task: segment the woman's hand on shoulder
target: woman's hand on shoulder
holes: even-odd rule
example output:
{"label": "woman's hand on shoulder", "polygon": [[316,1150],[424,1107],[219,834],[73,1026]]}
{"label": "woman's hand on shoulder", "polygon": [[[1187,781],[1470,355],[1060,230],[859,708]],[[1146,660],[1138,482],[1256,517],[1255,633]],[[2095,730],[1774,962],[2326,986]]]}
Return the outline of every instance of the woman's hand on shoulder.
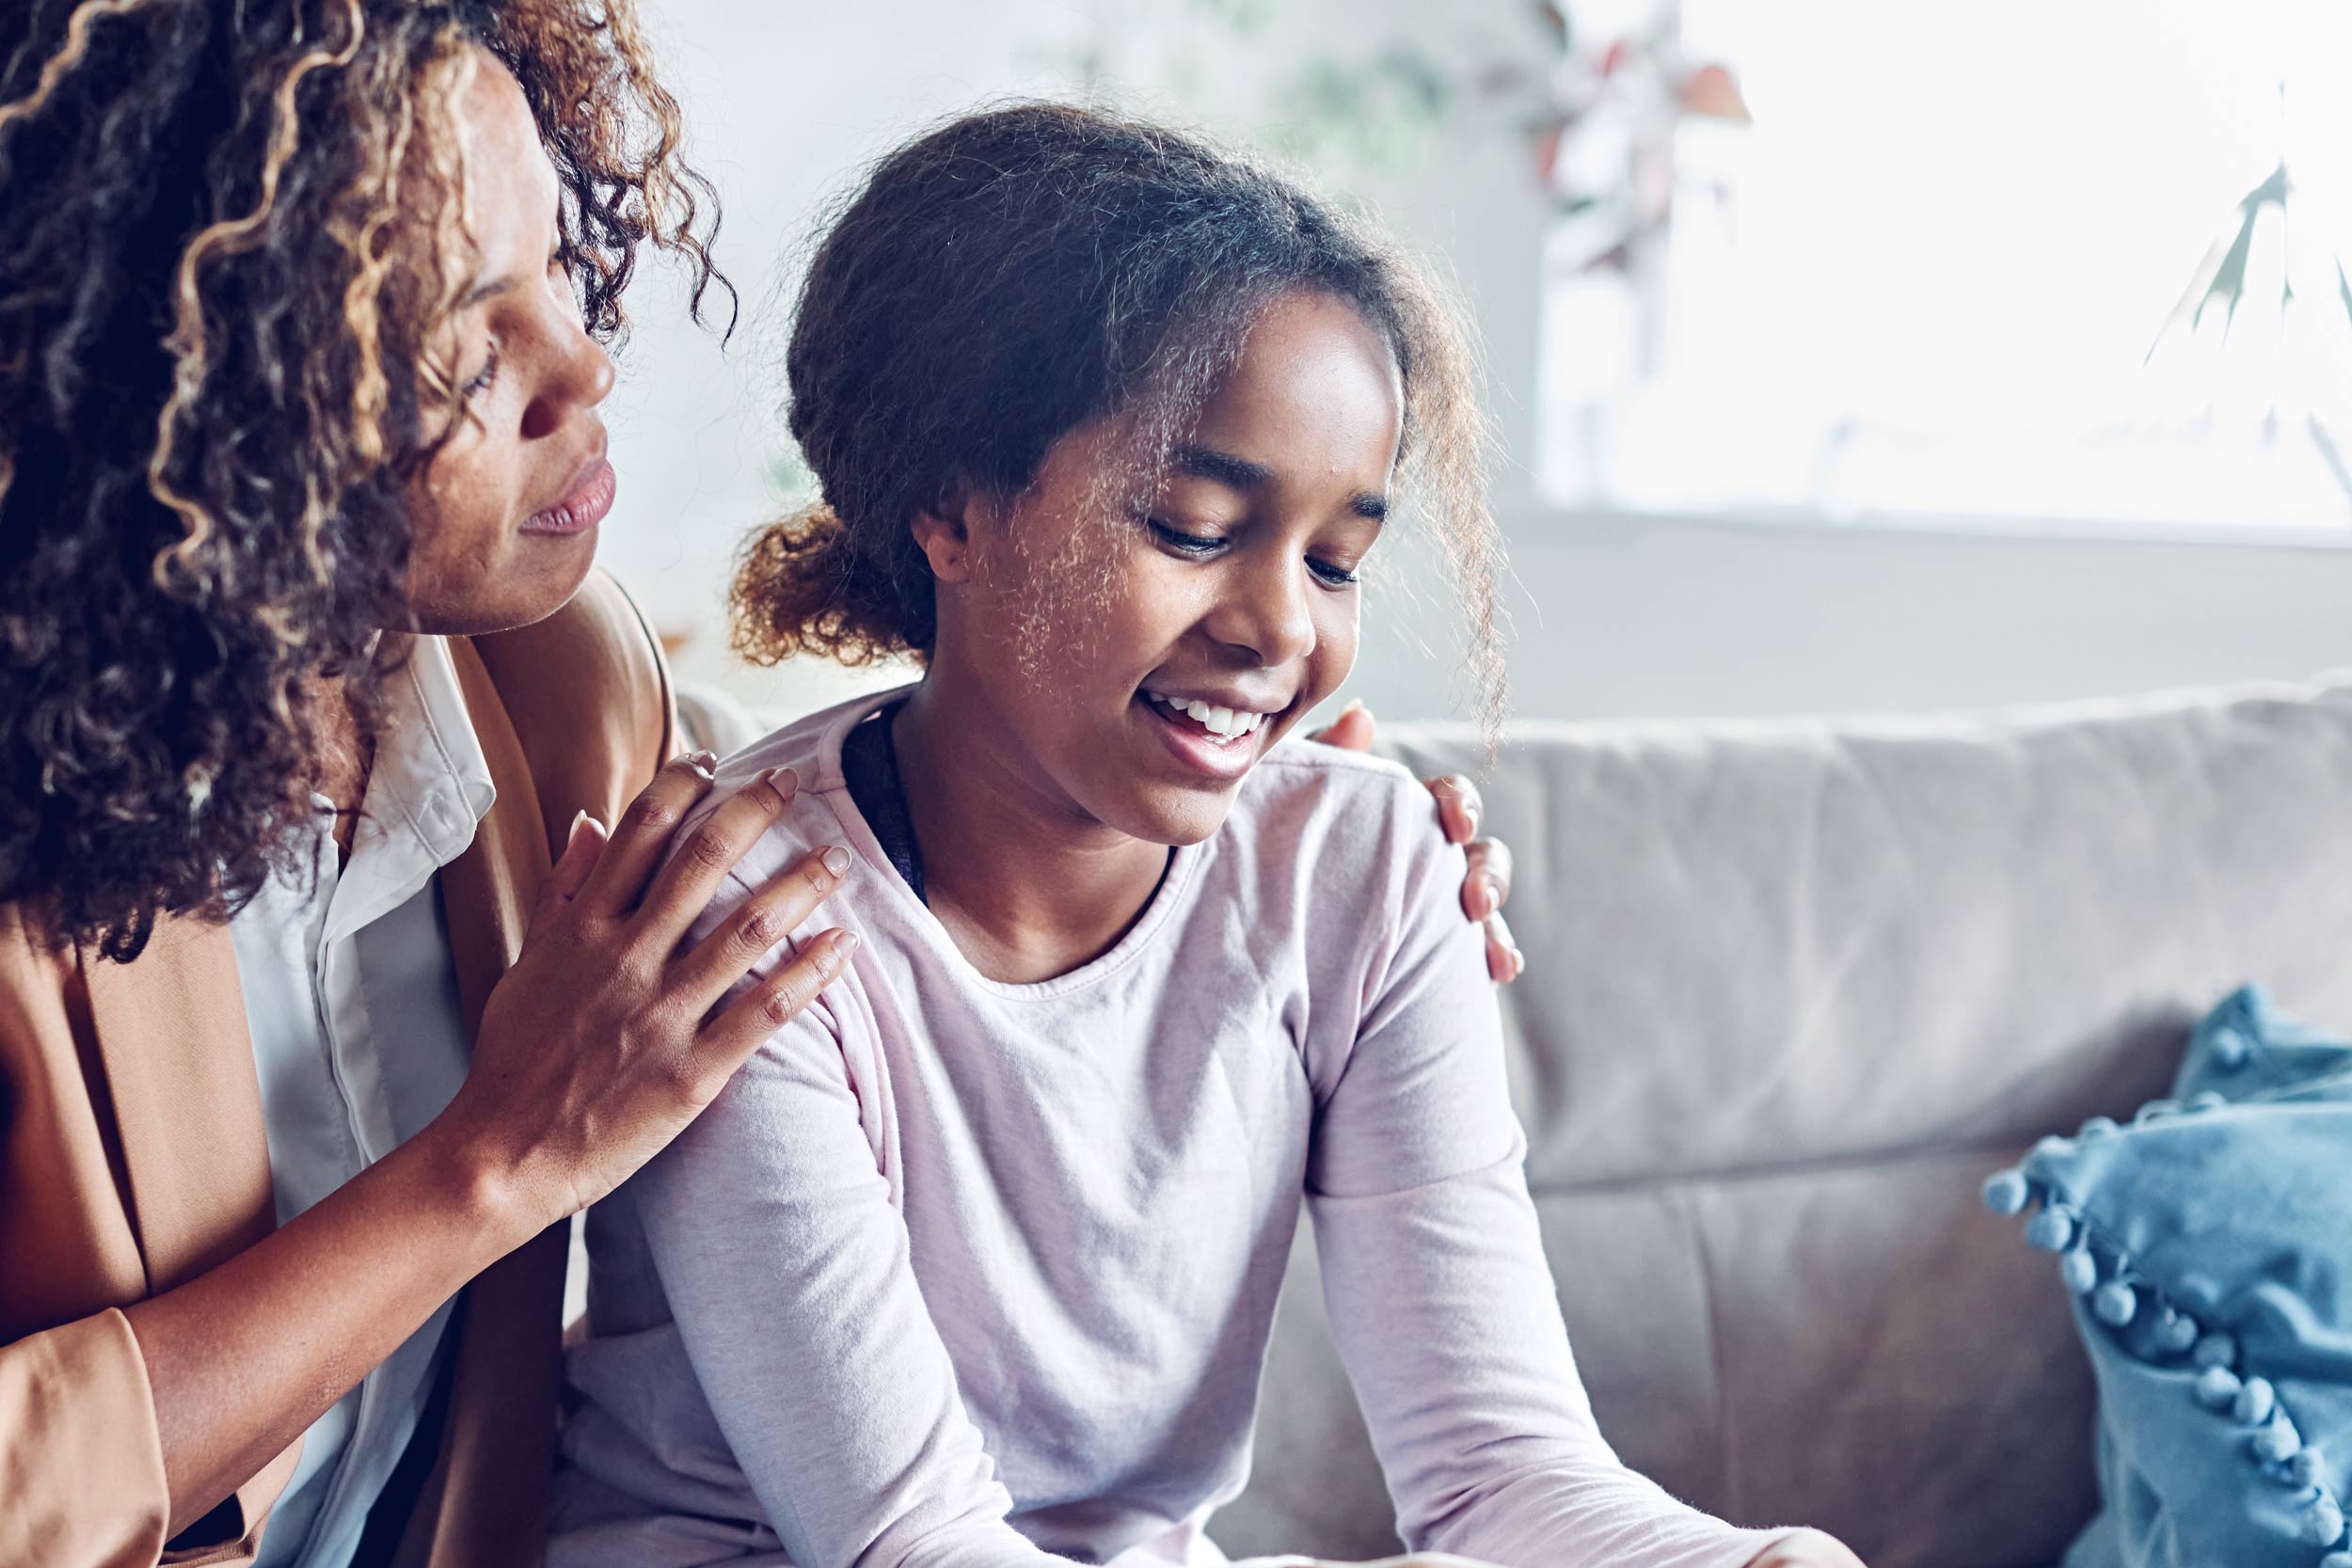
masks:
{"label": "woman's hand on shoulder", "polygon": [[773,1031],[798,1014],[844,967],[855,936],[829,930],[730,1002],[726,993],[843,881],[850,857],[838,847],[811,851],[756,891],[695,944],[685,939],[739,861],[784,813],[798,784],[790,769],[770,770],[702,818],[666,859],[668,841],[710,789],[715,760],[701,752],[668,763],[626,811],[611,835],[583,815],[550,875],[518,959],[489,995],[466,1084],[426,1136],[439,1137],[530,1233],[600,1198],[682,1132]]}
{"label": "woman's hand on shoulder", "polygon": [[1862,1561],[1854,1553],[1832,1536],[1817,1529],[1801,1529],[1782,1538],[1747,1563],[1747,1568],[1864,1568]]}
{"label": "woman's hand on shoulder", "polygon": [[[1457,774],[1423,781],[1438,803],[1440,824],[1449,842],[1465,847],[1469,864],[1460,897],[1465,915],[1485,927],[1488,971],[1494,980],[1507,984],[1524,971],[1525,961],[1502,913],[1510,895],[1513,865],[1510,848],[1502,840],[1477,837],[1484,801],[1474,783]],[[1309,736],[1311,740],[1360,752],[1370,751],[1375,729],[1372,715],[1360,703],[1351,703],[1333,723]]]}

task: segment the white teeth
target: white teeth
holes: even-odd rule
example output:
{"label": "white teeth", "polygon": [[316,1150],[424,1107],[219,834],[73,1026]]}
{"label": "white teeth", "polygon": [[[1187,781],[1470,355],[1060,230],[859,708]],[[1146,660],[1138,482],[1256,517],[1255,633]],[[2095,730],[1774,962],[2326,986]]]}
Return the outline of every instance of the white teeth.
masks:
{"label": "white teeth", "polygon": [[1228,739],[1248,736],[1261,726],[1267,716],[1262,712],[1214,705],[1203,701],[1178,699],[1147,690],[1146,697],[1176,713],[1186,715],[1213,735]]}

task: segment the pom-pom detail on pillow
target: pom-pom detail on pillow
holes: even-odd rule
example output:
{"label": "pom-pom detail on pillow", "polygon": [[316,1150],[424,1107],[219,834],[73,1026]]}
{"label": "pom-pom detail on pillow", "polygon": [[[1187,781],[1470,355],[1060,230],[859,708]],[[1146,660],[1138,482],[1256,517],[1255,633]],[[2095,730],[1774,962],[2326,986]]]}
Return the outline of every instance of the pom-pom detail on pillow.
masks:
{"label": "pom-pom detail on pillow", "polygon": [[2241,1424],[2257,1425],[2268,1421],[2276,1407],[2275,1390],[2266,1379],[2257,1376],[2246,1380],[2233,1402],[2233,1415]]}
{"label": "pom-pom detail on pillow", "polygon": [[2088,1247],[2075,1246],[2062,1255],[2060,1260],[2061,1278],[2072,1292],[2077,1294],[2090,1293],[2098,1285],[2098,1271],[2095,1259]]}
{"label": "pom-pom detail on pillow", "polygon": [[2233,1338],[2225,1333],[2207,1334],[2197,1340],[2190,1352],[2192,1364],[2201,1369],[2233,1366],[2237,1358],[2237,1347]]}
{"label": "pom-pom detail on pillow", "polygon": [[2092,1298],[2092,1310],[2097,1317],[2111,1327],[2121,1328],[2130,1323],[2137,1312],[2137,1296],[2132,1286],[2122,1280],[2112,1280],[2097,1288]]}
{"label": "pom-pom detail on pillow", "polygon": [[2306,1543],[2318,1546],[2335,1545],[2344,1535],[2345,1521],[2341,1506],[2334,1497],[2323,1491],[2316,1494],[2306,1506],[2302,1518],[2300,1535]]}
{"label": "pom-pom detail on pillow", "polygon": [[2067,1251],[2075,1236],[2074,1215],[2062,1205],[2052,1204],[2046,1206],[2030,1220],[2026,1227],[2025,1238],[2028,1244],[2040,1249],[2056,1253]]}
{"label": "pom-pom detail on pillow", "polygon": [[2198,1399],[2209,1407],[2217,1410],[2229,1409],[2242,1389],[2241,1382],[2234,1372],[2226,1368],[2215,1367],[2208,1369],[2198,1377],[2195,1386]]}
{"label": "pom-pom detail on pillow", "polygon": [[1995,1173],[1985,1180],[1982,1190],[1983,1201],[1989,1210],[2003,1216],[2013,1216],[2023,1212],[2029,1198],[2029,1186],[2022,1171],[2010,1167]]}
{"label": "pom-pom detail on pillow", "polygon": [[2257,1458],[2266,1465],[2282,1465],[2301,1450],[2300,1435],[2291,1422],[2282,1418],[2273,1421],[2255,1433],[2251,1446]]}

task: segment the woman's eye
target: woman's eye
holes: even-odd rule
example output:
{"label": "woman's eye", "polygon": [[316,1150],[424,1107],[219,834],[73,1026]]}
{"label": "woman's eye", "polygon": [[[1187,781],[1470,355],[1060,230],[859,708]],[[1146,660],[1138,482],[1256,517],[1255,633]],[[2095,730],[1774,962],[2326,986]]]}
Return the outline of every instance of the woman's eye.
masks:
{"label": "woman's eye", "polygon": [[1155,537],[1168,546],[1181,552],[1196,555],[1208,555],[1227,542],[1220,536],[1190,533],[1171,527],[1156,519],[1150,519],[1149,526]]}
{"label": "woman's eye", "polygon": [[1333,563],[1310,559],[1308,564],[1311,571],[1327,586],[1339,587],[1353,585],[1359,581],[1359,574],[1356,569],[1342,567]]}
{"label": "woman's eye", "polygon": [[500,366],[500,356],[497,344],[493,341],[489,346],[482,368],[462,386],[460,394],[469,401],[486,391],[494,382]]}

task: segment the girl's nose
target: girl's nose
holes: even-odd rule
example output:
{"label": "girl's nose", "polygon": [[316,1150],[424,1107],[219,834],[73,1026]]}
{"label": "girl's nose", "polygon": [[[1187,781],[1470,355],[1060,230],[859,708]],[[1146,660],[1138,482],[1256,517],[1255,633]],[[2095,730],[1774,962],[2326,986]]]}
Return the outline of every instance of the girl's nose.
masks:
{"label": "girl's nose", "polygon": [[1279,666],[1305,657],[1316,645],[1316,632],[1307,594],[1312,591],[1305,562],[1296,559],[1236,563],[1230,593],[1224,596],[1206,623],[1206,629],[1221,643],[1247,651],[1255,664],[1266,667]]}

